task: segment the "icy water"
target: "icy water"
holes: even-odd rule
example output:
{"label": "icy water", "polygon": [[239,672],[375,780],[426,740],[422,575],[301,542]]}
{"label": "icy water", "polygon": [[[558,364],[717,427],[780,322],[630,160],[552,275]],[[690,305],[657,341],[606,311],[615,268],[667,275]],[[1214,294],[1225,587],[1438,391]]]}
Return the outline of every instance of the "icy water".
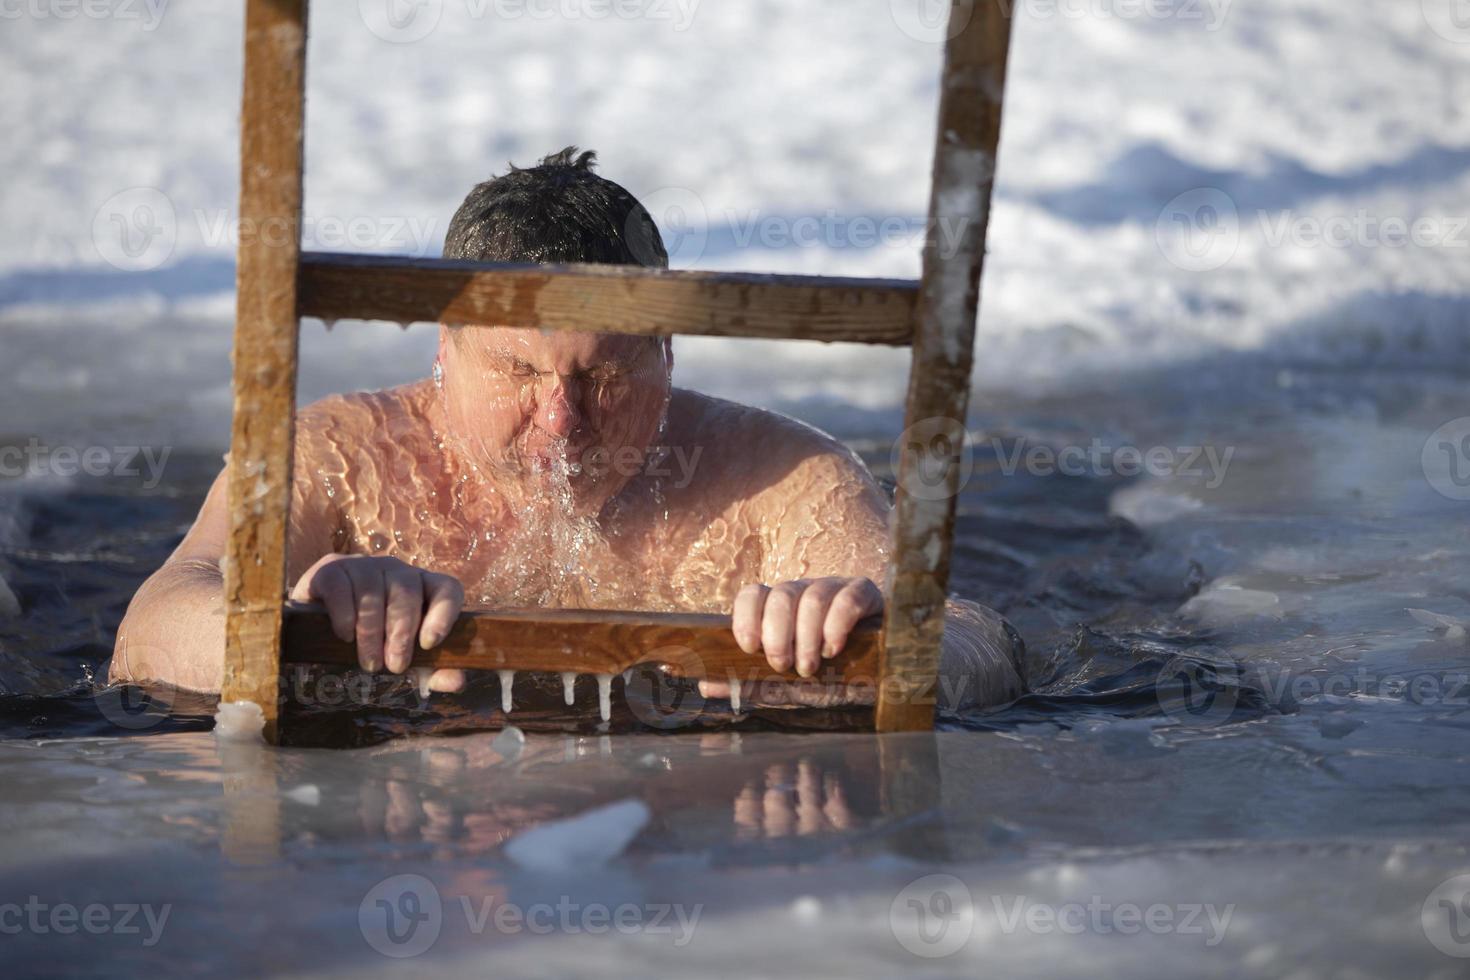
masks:
{"label": "icy water", "polygon": [[[274,749],[216,741],[208,701],[95,690],[130,591],[171,550],[213,473],[217,455],[176,456],[155,489],[127,479],[5,487],[3,572],[21,611],[0,623],[3,735],[0,747],[0,899],[8,974],[166,975],[188,962],[257,975],[564,975],[591,973],[822,975],[1464,976],[1470,959],[1470,790],[1470,565],[1468,429],[1441,427],[1470,413],[1462,380],[1423,373],[1332,373],[1218,359],[1211,366],[1121,378],[1059,398],[981,398],[972,416],[974,470],[961,502],[955,589],[1004,610],[1027,640],[1030,695],[996,712],[944,719],[937,737],[778,731],[756,719],[739,728],[653,730],[648,698],[614,684],[612,735],[598,735],[592,678],[574,688],[589,723],[556,723],[561,678],[517,682],[518,721],[541,732],[503,734],[494,679],[475,696],[419,702],[406,687],[373,713],[311,710],[300,720],[310,737],[361,747]],[[822,417],[883,471],[888,455],[879,418]],[[1133,449],[1158,474],[1133,476]]]}

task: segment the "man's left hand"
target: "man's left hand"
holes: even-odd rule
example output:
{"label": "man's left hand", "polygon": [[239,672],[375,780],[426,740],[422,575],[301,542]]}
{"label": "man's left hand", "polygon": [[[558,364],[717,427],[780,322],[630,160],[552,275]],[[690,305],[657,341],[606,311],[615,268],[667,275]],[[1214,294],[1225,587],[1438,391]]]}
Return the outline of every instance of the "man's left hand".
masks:
{"label": "man's left hand", "polygon": [[[763,653],[772,670],[785,673],[793,669],[803,678],[814,677],[823,662],[840,654],[856,624],[865,618],[882,612],[884,603],[882,592],[869,578],[828,577],[790,581],[773,586],[754,584],[745,586],[734,600],[732,631],[740,648],[750,654]],[[729,697],[729,682],[702,680],[699,692],[706,697]],[[817,703],[841,703],[850,699],[827,692],[810,691]],[[812,697],[802,696],[803,685],[793,685],[787,703],[812,704]]]}

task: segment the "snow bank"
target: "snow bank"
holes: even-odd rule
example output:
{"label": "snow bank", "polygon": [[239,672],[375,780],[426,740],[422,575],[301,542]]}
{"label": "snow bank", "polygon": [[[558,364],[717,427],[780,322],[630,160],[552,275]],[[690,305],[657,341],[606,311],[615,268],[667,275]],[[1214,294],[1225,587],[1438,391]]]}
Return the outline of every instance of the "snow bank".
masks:
{"label": "snow bank", "polygon": [[[976,373],[981,384],[1048,386],[1119,367],[1187,365],[1225,350],[1341,367],[1383,363],[1465,371],[1470,173],[1470,36],[1449,16],[1454,0],[1349,5],[1327,0],[1203,0],[1197,3],[1019,3]],[[599,150],[605,172],[650,201],[682,266],[833,274],[915,276],[927,194],[939,48],[915,28],[911,0],[658,4],[665,16],[596,18],[572,2],[573,17],[499,16],[494,11],[550,8],[437,1],[414,8],[438,19],[391,31],[362,4],[320,5],[313,11],[308,111],[307,238],[310,247],[435,255],[455,205],[474,182],[572,142]],[[0,313],[18,427],[46,426],[66,405],[29,409],[23,394],[65,389],[105,394],[110,424],[123,407],[144,418],[185,417],[196,438],[216,444],[225,432],[236,188],[241,8],[175,4],[150,19],[21,16],[0,37],[8,237],[0,241]],[[781,404],[827,398],[880,409],[901,399],[904,356],[892,352],[704,341],[683,344],[679,369],[686,383]],[[303,396],[420,376],[432,353],[432,331],[343,326],[328,340],[308,327]]]}

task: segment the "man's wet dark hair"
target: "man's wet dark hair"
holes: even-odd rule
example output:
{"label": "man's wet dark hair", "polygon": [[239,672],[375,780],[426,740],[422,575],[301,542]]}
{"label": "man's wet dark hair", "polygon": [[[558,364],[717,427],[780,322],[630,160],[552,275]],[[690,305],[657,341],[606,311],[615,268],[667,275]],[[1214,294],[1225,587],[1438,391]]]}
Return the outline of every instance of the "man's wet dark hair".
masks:
{"label": "man's wet dark hair", "polygon": [[443,250],[444,258],[479,261],[526,262],[545,264],[582,263],[668,267],[668,257],[662,238],[646,208],[623,187],[592,172],[597,154],[570,146],[525,170],[512,165],[509,173],[477,185],[464,200],[450,223]]}

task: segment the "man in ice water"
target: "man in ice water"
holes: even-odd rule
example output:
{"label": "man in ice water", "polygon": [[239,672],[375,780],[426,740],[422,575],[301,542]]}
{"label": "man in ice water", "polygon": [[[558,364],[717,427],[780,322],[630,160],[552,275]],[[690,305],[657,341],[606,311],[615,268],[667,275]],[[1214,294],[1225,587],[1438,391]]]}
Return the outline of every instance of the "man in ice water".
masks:
{"label": "man in ice water", "polygon": [[[445,324],[430,379],[384,391],[331,397],[305,408],[298,417],[288,548],[291,598],[323,603],[340,638],[356,643],[361,670],[402,674],[410,670],[415,640],[427,650],[441,643],[464,606],[622,608],[733,613],[733,633],[741,649],[806,678],[842,649],[857,622],[881,611],[890,503],[862,462],[831,437],[789,418],[672,386],[673,350],[668,338]],[[647,211],[626,189],[593,173],[594,154],[568,150],[475,187],[452,219],[443,253],[450,260],[667,266],[666,249]],[[224,643],[221,566],[228,534],[225,476],[221,473],[180,547],[135,595],[118,635],[111,678],[216,692],[221,684]],[[1003,703],[1021,692],[1015,638],[997,614],[976,604],[951,600],[943,647],[941,701],[953,707]],[[830,704],[873,699],[872,685],[833,690],[798,683],[777,690],[751,684],[745,703]],[[466,682],[462,671],[438,670],[428,680],[433,691],[458,692]],[[728,683],[703,682],[705,696],[728,697]]]}

